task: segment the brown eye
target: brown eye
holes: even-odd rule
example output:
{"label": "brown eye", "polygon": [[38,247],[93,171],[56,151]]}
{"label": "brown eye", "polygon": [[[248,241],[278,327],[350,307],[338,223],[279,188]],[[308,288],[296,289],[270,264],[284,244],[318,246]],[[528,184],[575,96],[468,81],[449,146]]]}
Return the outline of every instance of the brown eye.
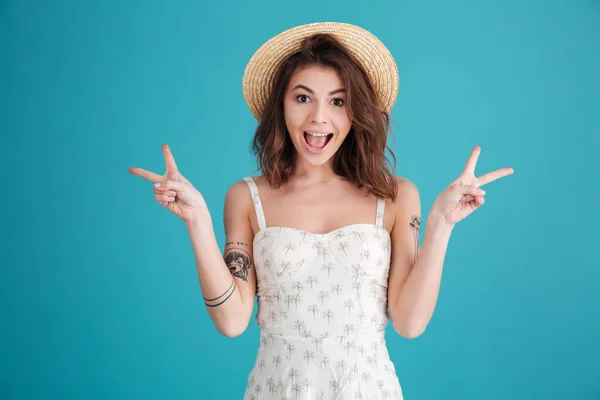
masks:
{"label": "brown eye", "polygon": [[334,99],[334,102],[337,101],[340,101],[338,102],[340,103],[336,104],[335,105],[340,107],[344,105],[344,100],[339,98]]}
{"label": "brown eye", "polygon": [[299,95],[298,97],[297,95],[297,100],[299,100],[301,101],[299,102],[305,102],[303,101],[302,101],[299,99],[304,98],[308,99],[309,98],[305,95]]}

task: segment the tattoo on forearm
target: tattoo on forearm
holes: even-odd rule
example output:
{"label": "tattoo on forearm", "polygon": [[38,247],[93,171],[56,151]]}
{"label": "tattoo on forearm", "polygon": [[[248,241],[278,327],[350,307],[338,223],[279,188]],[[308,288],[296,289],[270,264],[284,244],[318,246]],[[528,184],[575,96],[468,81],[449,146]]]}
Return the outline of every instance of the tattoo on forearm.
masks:
{"label": "tattoo on forearm", "polygon": [[246,243],[240,242],[228,242],[225,247],[230,246],[226,251],[224,257],[225,262],[229,269],[231,274],[235,277],[241,278],[246,282],[248,278],[248,272],[252,264],[252,258],[248,252],[244,247],[248,248]]}
{"label": "tattoo on forearm", "polygon": [[[211,307],[216,307],[222,304],[228,300],[234,292],[236,288],[237,285],[235,279],[232,279],[232,283],[225,293],[222,294],[222,295],[212,299],[208,299],[204,297],[205,302],[204,302],[206,306]],[[216,304],[210,304],[206,301],[210,302],[220,300],[224,295],[228,295],[222,300]]]}
{"label": "tattoo on forearm", "polygon": [[415,248],[414,259],[414,263],[416,263],[418,257],[419,249],[419,240],[420,222],[420,218],[417,216],[412,216],[410,224],[411,228],[413,232],[414,242]]}

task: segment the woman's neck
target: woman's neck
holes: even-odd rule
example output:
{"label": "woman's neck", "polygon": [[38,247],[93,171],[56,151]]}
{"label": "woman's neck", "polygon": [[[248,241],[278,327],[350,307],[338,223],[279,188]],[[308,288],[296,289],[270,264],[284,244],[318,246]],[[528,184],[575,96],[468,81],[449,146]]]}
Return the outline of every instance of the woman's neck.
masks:
{"label": "woman's neck", "polygon": [[337,174],[334,172],[332,160],[330,160],[326,163],[322,165],[313,165],[302,159],[297,161],[290,177],[291,180],[302,182],[304,184],[323,184],[339,178]]}

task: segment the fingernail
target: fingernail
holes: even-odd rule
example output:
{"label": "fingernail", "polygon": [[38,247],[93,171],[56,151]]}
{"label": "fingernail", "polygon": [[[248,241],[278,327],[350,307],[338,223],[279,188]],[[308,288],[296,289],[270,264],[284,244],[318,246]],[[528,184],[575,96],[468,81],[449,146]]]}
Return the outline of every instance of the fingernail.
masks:
{"label": "fingernail", "polygon": [[156,184],[155,182],[155,187],[159,187],[162,185],[160,184],[162,183],[158,182]]}

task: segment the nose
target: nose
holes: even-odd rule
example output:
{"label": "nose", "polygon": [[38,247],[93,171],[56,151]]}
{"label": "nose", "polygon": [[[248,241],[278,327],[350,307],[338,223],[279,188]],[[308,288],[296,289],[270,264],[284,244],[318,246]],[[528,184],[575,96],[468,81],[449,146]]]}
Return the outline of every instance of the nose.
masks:
{"label": "nose", "polygon": [[326,108],[327,105],[322,103],[323,102],[315,102],[313,108],[311,116],[311,122],[314,123],[319,124],[323,124],[327,123]]}

